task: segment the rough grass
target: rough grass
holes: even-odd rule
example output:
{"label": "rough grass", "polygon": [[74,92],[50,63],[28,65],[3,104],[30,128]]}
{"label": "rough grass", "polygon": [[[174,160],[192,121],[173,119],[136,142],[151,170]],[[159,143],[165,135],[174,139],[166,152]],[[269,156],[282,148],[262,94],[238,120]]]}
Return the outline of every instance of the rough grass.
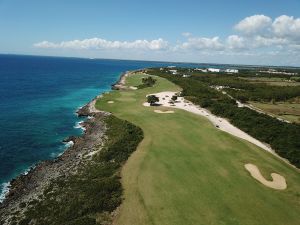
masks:
{"label": "rough grass", "polygon": [[[139,225],[150,224],[165,225],[236,224],[246,225],[265,224],[279,225],[286,224],[298,224],[300,212],[300,179],[299,172],[268,153],[252,144],[234,137],[217,129],[205,118],[185,111],[173,109],[176,113],[172,114],[158,114],[153,112],[154,107],[146,107],[142,106],[147,94],[165,91],[179,91],[178,87],[163,78],[156,77],[157,83],[152,87],[139,90],[125,91],[114,91],[106,95],[97,102],[96,106],[100,109],[113,112],[117,117],[130,121],[143,129],[144,137],[137,150],[129,159],[122,170],[122,182],[125,190],[124,201],[115,222],[119,225]],[[270,173],[275,172],[284,176],[287,181],[288,188],[283,191],[276,191],[264,186],[253,179],[244,168],[245,163],[252,163],[258,166],[265,177],[270,180]],[[143,75],[135,75],[128,78],[129,83],[139,81]],[[107,99],[114,100],[116,104],[107,104]],[[155,108],[163,110],[165,108],[157,107]]]}
{"label": "rough grass", "polygon": [[243,79],[251,82],[252,83],[262,83],[273,86],[299,86],[300,84],[300,82],[298,82],[294,80],[288,80],[284,78],[272,77],[273,78],[265,77],[250,77],[244,78],[246,77],[240,77],[240,79]]}
{"label": "rough grass", "polygon": [[275,104],[269,103],[251,102],[251,104],[260,109],[266,112],[279,117],[283,119],[287,120],[291,122],[300,123],[300,104],[298,103],[279,102]]}

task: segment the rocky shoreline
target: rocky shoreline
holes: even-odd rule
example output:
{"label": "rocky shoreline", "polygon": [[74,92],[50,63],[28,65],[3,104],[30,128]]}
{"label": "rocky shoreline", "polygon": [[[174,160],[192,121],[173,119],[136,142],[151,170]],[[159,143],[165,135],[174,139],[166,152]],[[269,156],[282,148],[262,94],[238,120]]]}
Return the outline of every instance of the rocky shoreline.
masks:
{"label": "rocky shoreline", "polygon": [[94,153],[100,150],[105,138],[106,127],[104,120],[111,113],[96,110],[94,104],[99,96],[78,110],[77,113],[79,117],[89,117],[82,125],[85,129],[85,133],[81,136],[71,136],[63,140],[64,143],[71,142],[71,140],[73,144],[65,150],[63,154],[52,160],[46,160],[39,163],[34,167],[30,169],[28,173],[19,175],[19,176],[11,181],[9,190],[4,200],[0,205],[0,220],[3,225],[9,224],[9,218],[15,214],[21,215],[25,212],[25,208],[21,207],[22,203],[27,203],[38,199],[42,195],[44,191],[55,179],[67,177],[69,175],[76,173],[77,169],[89,160]]}
{"label": "rocky shoreline", "polygon": [[[22,216],[27,209],[21,206],[24,203],[26,203],[40,199],[44,191],[51,183],[53,181],[59,178],[64,178],[76,173],[77,169],[89,160],[93,154],[100,150],[105,138],[106,127],[104,119],[111,114],[108,112],[101,111],[95,108],[95,104],[98,98],[102,98],[100,94],[84,106],[75,111],[79,117],[89,118],[81,124],[84,129],[84,134],[80,136],[70,136],[64,139],[62,143],[72,143],[63,153],[63,154],[52,160],[46,160],[39,163],[25,174],[21,174],[10,182],[9,191],[6,195],[4,201],[0,205],[0,219],[1,225],[9,225],[10,217],[17,215]],[[125,86],[126,77],[140,70],[134,71],[127,71],[122,74],[116,83],[111,85],[111,90],[117,90],[129,88]]]}
{"label": "rocky shoreline", "polygon": [[139,69],[141,70],[137,70],[127,71],[121,74],[120,78],[119,79],[116,83],[111,85],[112,90],[119,90],[130,89],[134,89],[131,87],[129,87],[125,85],[126,79],[126,78],[132,74],[135,74],[133,73],[144,71],[144,69]]}
{"label": "rocky shoreline", "polygon": [[119,90],[121,85],[124,85],[125,84],[125,80],[128,72],[127,70],[126,72],[122,73],[119,78],[118,81],[111,85],[112,90]]}

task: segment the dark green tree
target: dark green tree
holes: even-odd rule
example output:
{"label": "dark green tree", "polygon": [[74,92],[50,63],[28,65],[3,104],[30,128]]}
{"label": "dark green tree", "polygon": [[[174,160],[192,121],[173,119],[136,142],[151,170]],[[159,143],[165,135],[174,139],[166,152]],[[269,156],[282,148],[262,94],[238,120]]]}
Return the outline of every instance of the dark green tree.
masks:
{"label": "dark green tree", "polygon": [[176,101],[178,97],[177,95],[174,95],[170,98],[174,101]]}
{"label": "dark green tree", "polygon": [[159,98],[157,96],[153,95],[149,95],[148,97],[147,95],[147,102],[150,103],[151,106],[155,105],[155,103],[159,101]]}

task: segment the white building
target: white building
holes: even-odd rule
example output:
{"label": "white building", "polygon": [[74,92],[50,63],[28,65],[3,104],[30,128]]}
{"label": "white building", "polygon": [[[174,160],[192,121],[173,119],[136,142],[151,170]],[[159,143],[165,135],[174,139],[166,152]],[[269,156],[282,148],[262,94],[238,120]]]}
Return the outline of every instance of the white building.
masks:
{"label": "white building", "polygon": [[182,77],[186,78],[192,76],[190,75],[184,74]]}
{"label": "white building", "polygon": [[211,68],[206,69],[210,72],[215,72],[219,73],[220,71],[220,69],[212,68]]}
{"label": "white building", "polygon": [[175,69],[171,70],[168,70],[174,75],[178,74],[177,73],[177,70],[173,70]]}
{"label": "white building", "polygon": [[236,69],[226,69],[225,72],[228,73],[237,73],[240,71]]}
{"label": "white building", "polygon": [[207,69],[196,68],[195,70],[200,71],[205,73],[208,72]]}

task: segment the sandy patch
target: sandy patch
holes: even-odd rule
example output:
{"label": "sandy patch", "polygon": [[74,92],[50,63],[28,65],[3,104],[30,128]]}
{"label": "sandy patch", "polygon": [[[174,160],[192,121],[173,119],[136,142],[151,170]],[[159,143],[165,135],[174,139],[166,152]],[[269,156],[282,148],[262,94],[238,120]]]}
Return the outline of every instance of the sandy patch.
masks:
{"label": "sandy patch", "polygon": [[97,97],[97,98],[91,101],[88,105],[90,113],[95,113],[102,112],[100,110],[96,109],[96,107],[95,106],[98,99],[99,98],[103,97],[102,96],[102,95],[98,96]]}
{"label": "sandy patch", "polygon": [[159,110],[154,110],[155,113],[160,113],[167,114],[174,113],[174,111],[170,110],[165,111]]}
{"label": "sandy patch", "polygon": [[113,102],[115,101],[109,101],[106,103],[111,104],[115,103]]}
{"label": "sandy patch", "polygon": [[139,88],[132,86],[128,87],[133,90],[137,90]]}
{"label": "sandy patch", "polygon": [[286,181],[284,177],[276,173],[271,173],[271,176],[273,180],[271,181],[266,180],[262,175],[256,165],[250,164],[246,164],[244,165],[246,169],[249,173],[250,173],[252,177],[267,187],[279,190],[283,190],[287,188],[287,186]]}

